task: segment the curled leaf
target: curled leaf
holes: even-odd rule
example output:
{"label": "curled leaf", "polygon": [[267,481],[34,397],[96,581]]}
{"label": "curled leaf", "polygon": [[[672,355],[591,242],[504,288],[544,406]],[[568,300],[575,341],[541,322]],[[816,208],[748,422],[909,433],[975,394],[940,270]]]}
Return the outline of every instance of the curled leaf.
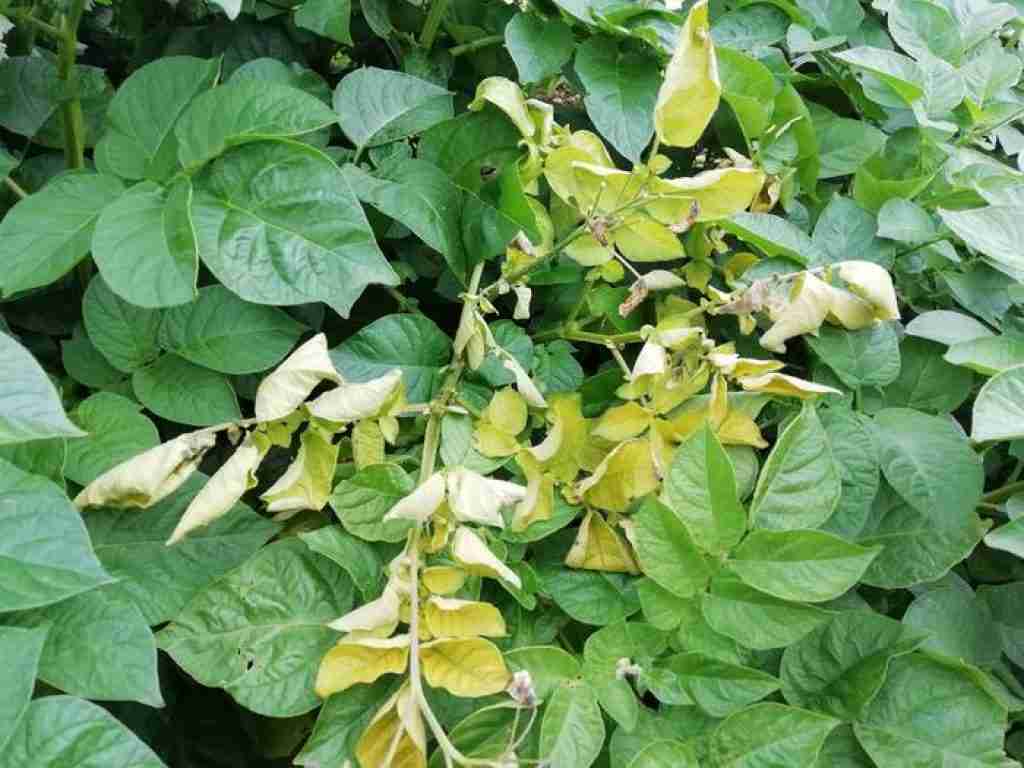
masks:
{"label": "curled leaf", "polygon": [[343,383],[313,400],[307,407],[310,413],[315,417],[331,421],[348,423],[379,415],[396,396],[402,382],[402,370],[394,369],[383,376],[364,383]]}
{"label": "curled leaf", "polygon": [[424,768],[426,764],[426,735],[419,706],[407,683],[378,710],[356,745],[356,756],[362,768]]}
{"label": "curled leaf", "polygon": [[672,179],[653,178],[650,183],[650,192],[655,198],[644,207],[661,222],[671,226],[721,220],[748,209],[756,199],[765,182],[765,174],[758,169],[732,167],[706,171],[695,176]]}
{"label": "curled leaf", "polygon": [[519,392],[531,406],[538,408],[547,408],[547,403],[540,391],[527,372],[518,362],[514,357],[509,356],[504,359],[503,363],[504,367],[513,373],[516,381],[516,387]]}
{"label": "curled leaf", "polygon": [[424,585],[431,593],[439,595],[447,595],[455,593],[464,585],[467,573],[460,568],[449,566],[431,566],[424,569],[421,574],[421,580]]}
{"label": "curled leaf", "polygon": [[446,481],[443,473],[435,472],[408,495],[395,504],[384,517],[384,521],[407,519],[422,524],[429,520],[444,502],[446,490]]}
{"label": "curled leaf", "polygon": [[528,139],[534,136],[537,130],[525,97],[520,86],[516,83],[504,77],[494,76],[482,80],[477,86],[474,100],[469,105],[469,109],[476,111],[482,110],[487,103],[492,104],[505,113],[524,137]]}
{"label": "curled leaf", "polygon": [[461,467],[449,471],[447,479],[448,504],[456,520],[464,522],[472,522],[504,528],[504,521],[500,511],[503,507],[521,500],[526,496],[526,489],[522,486],[512,483],[485,477],[465,468]]}
{"label": "curled leaf", "polygon": [[808,333],[816,334],[829,313],[833,296],[833,288],[811,273],[804,272],[795,278],[791,287],[788,301],[781,309],[770,313],[774,324],[760,339],[760,345],[766,349],[780,353],[785,352],[785,343],[788,339]]}
{"label": "curled leaf", "polygon": [[851,291],[874,307],[876,319],[884,320],[898,320],[900,316],[896,294],[890,275],[884,268],[872,262],[856,260],[840,262],[837,266],[838,275],[848,284]]}
{"label": "curled leaf", "polygon": [[796,397],[803,400],[815,398],[825,394],[842,394],[839,390],[823,385],[796,377],[776,372],[772,372],[757,376],[740,378],[738,383],[747,391]]}
{"label": "curled leaf", "polygon": [[400,618],[401,601],[398,592],[389,585],[383,592],[380,597],[363,605],[327,625],[331,628],[341,632],[364,632],[386,637],[390,635],[398,625]]}
{"label": "curled leaf", "polygon": [[589,510],[578,530],[575,541],[565,559],[565,564],[573,568],[609,572],[639,574],[640,570],[627,544],[599,513]]}
{"label": "curled leaf", "polygon": [[267,511],[293,514],[301,510],[320,510],[325,506],[330,495],[339,448],[332,440],[332,434],[311,425],[302,435],[298,454],[285,472],[260,498],[267,503]]}
{"label": "curled leaf", "polygon": [[544,472],[540,462],[530,451],[521,451],[516,459],[527,478],[526,495],[516,506],[510,526],[511,531],[518,532],[526,530],[531,524],[552,518],[554,506],[554,479]]}
{"label": "curled leaf", "polygon": [[261,421],[269,421],[283,418],[299,407],[320,382],[325,380],[341,383],[342,379],[335,369],[328,353],[326,335],[319,333],[300,346],[272,373],[261,382],[257,390],[255,405],[255,415]]}
{"label": "curled leaf", "polygon": [[657,489],[659,481],[650,443],[646,438],[622,443],[606,456],[591,475],[578,483],[577,491],[588,503],[601,509],[620,513],[625,511],[633,500]]}
{"label": "curled leaf", "polygon": [[522,588],[520,579],[508,566],[495,556],[480,537],[471,529],[461,525],[455,532],[451,546],[451,552],[453,559],[469,573],[476,575],[500,579],[514,586],[518,589]]}

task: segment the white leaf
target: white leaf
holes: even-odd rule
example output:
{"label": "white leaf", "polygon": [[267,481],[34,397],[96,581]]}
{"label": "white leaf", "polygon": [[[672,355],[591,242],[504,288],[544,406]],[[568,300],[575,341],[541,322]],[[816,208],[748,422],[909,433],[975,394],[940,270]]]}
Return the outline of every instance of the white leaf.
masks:
{"label": "white leaf", "polygon": [[338,422],[351,422],[378,415],[383,407],[394,394],[402,379],[401,369],[394,369],[382,377],[363,383],[345,383],[313,400],[308,406],[309,412],[315,417]]}
{"label": "white leaf", "polygon": [[478,575],[494,578],[498,578],[514,586],[518,589],[522,588],[520,579],[509,567],[495,556],[478,535],[469,528],[462,526],[456,530],[451,547],[451,553],[456,562],[469,572]]}
{"label": "white leaf", "polygon": [[440,507],[444,500],[446,487],[444,473],[436,472],[412,492],[393,506],[382,520],[386,521],[401,519],[415,520],[419,525],[425,523]]}
{"label": "white leaf", "polygon": [[321,332],[303,344],[288,357],[277,369],[261,382],[256,393],[255,414],[260,421],[268,421],[284,418],[298,408],[321,381],[328,380],[341,384],[342,380],[332,364],[327,347],[326,336]]}
{"label": "white leaf", "polygon": [[455,518],[464,522],[472,522],[504,528],[504,521],[500,512],[502,507],[521,500],[526,496],[526,488],[516,484],[484,477],[470,470],[461,467],[448,472],[447,484],[449,505]]}

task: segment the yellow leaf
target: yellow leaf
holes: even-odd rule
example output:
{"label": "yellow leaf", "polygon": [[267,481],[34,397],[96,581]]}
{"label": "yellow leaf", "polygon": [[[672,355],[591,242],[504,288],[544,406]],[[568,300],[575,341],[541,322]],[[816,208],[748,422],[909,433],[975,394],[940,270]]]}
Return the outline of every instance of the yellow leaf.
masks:
{"label": "yellow leaf", "polygon": [[434,637],[473,637],[477,636],[502,637],[507,633],[504,619],[496,607],[490,603],[431,596],[426,602],[424,615],[427,627]]}
{"label": "yellow leaf", "polygon": [[735,409],[730,411],[718,429],[716,434],[723,445],[744,445],[756,448],[768,448],[768,442],[764,439],[756,422],[747,414]]}
{"label": "yellow leaf", "polygon": [[504,433],[515,436],[525,429],[528,417],[528,413],[526,401],[515,389],[506,388],[496,392],[488,406],[483,413],[484,418]]}
{"label": "yellow leaf", "polygon": [[872,326],[876,322],[875,309],[871,304],[848,291],[838,288],[832,287],[832,299],[829,310],[828,319],[831,323],[840,325],[849,330],[856,330]]}
{"label": "yellow leaf", "polygon": [[571,166],[575,177],[575,202],[581,212],[592,213],[604,213],[612,211],[633,200],[643,188],[646,176],[637,173],[593,163],[574,161]]}
{"label": "yellow leaf", "polygon": [[788,302],[779,310],[771,313],[774,324],[761,338],[759,343],[763,348],[780,353],[785,352],[785,343],[788,339],[808,333],[816,334],[829,312],[832,300],[832,288],[812,274],[804,272],[794,279],[790,292]]}
{"label": "yellow leaf", "polygon": [[708,361],[722,373],[728,375],[739,378],[777,371],[785,367],[782,362],[775,360],[764,360],[748,358],[743,358],[734,353],[725,353],[715,352],[707,356]]}
{"label": "yellow leaf", "polygon": [[566,246],[565,253],[576,262],[582,266],[589,267],[601,266],[612,262],[615,254],[611,245],[602,243],[592,234],[588,232],[576,237]]}
{"label": "yellow leaf", "polygon": [[300,406],[320,382],[325,380],[341,383],[342,379],[335,369],[328,354],[326,338],[323,333],[319,333],[299,347],[272,373],[261,382],[257,390],[255,405],[255,416],[263,422],[284,418]]}
{"label": "yellow leaf", "polygon": [[312,416],[330,421],[349,423],[379,415],[397,394],[402,382],[402,375],[400,369],[394,369],[383,376],[363,383],[344,383],[318,397],[306,406]]}
{"label": "yellow leaf", "polygon": [[728,394],[727,383],[724,377],[720,374],[716,374],[712,380],[708,405],[708,419],[714,429],[717,429],[724,421],[728,412]]}
{"label": "yellow leaf", "polygon": [[703,172],[693,177],[670,179],[653,178],[650,183],[650,192],[657,197],[644,207],[661,222],[668,225],[682,225],[690,221],[693,203],[696,203],[696,216],[691,219],[695,222],[715,221],[727,218],[750,207],[764,183],[765,175],[759,169],[731,167]]}
{"label": "yellow leaf", "polygon": [[608,151],[599,137],[590,131],[577,131],[572,133],[565,145],[551,152],[545,160],[544,175],[553,192],[566,203],[571,203],[577,199],[577,184],[574,163],[585,163],[610,168],[614,166]]}
{"label": "yellow leaf", "polygon": [[515,436],[502,431],[493,424],[487,421],[482,421],[477,424],[473,437],[473,443],[476,450],[483,455],[490,458],[502,458],[511,456],[518,452],[520,446]]}
{"label": "yellow leaf", "polygon": [[514,586],[518,589],[522,588],[520,579],[508,566],[496,557],[477,534],[471,529],[461,525],[455,532],[451,546],[451,554],[456,563],[470,574],[493,578],[500,579]]}
{"label": "yellow leaf", "polygon": [[422,644],[420,653],[422,670],[427,683],[435,688],[442,688],[457,696],[467,698],[486,696],[504,691],[511,677],[500,651],[494,644],[481,638],[444,638]]}
{"label": "yellow leaf", "polygon": [[320,663],[315,684],[316,695],[325,698],[359,683],[371,683],[385,674],[398,674],[405,671],[409,656],[410,640],[407,634],[388,638],[360,637],[356,639],[344,638],[328,651]]}
{"label": "yellow leaf", "polygon": [[616,246],[627,260],[634,262],[654,262],[681,259],[686,255],[682,244],[676,234],[665,225],[648,216],[640,214],[627,217],[622,225],[614,229],[613,238]]}
{"label": "yellow leaf", "polygon": [[851,291],[866,301],[874,307],[876,317],[881,320],[898,320],[900,316],[896,295],[890,275],[883,267],[872,262],[854,260],[841,262],[837,266],[838,274],[848,285]]}
{"label": "yellow leaf", "polygon": [[469,105],[469,109],[477,111],[482,110],[487,103],[491,103],[507,115],[523,136],[528,139],[534,136],[536,132],[536,126],[530,113],[524,94],[518,84],[506,78],[497,76],[486,78],[479,83],[476,89],[475,98]]}
{"label": "yellow leaf", "polygon": [[587,444],[588,426],[581,409],[581,398],[579,394],[561,394],[554,397],[546,415],[552,426],[545,440],[540,444],[530,449],[531,454],[541,462],[543,468],[554,480],[567,483],[575,479],[580,469]]}
{"label": "yellow leaf", "polygon": [[426,735],[418,704],[415,700],[407,683],[378,710],[357,743],[356,756],[361,768],[426,768]]}
{"label": "yellow leaf", "polygon": [[202,459],[216,441],[216,432],[207,429],[188,433],[150,449],[110,469],[95,479],[76,496],[74,503],[80,510],[94,505],[118,508],[137,507],[146,508],[165,498],[179,488],[198,467]]}
{"label": "yellow leaf", "polygon": [[652,417],[641,405],[635,402],[629,402],[620,406],[616,406],[609,409],[600,417],[597,424],[592,430],[592,434],[607,440],[617,443],[640,435],[648,429]]}
{"label": "yellow leaf", "polygon": [[764,375],[739,379],[740,385],[747,391],[796,397],[803,400],[812,399],[825,394],[842,394],[839,390],[792,376],[779,373],[768,373]]}
{"label": "yellow leaf", "polygon": [[444,501],[446,492],[446,482],[444,474],[440,472],[435,472],[408,495],[395,504],[384,517],[384,521],[403,519],[413,520],[420,524],[424,523],[432,517]]}
{"label": "yellow leaf", "polygon": [[444,595],[453,594],[463,587],[466,579],[466,572],[459,568],[451,566],[431,566],[424,569],[421,574],[421,581],[432,594]]}
{"label": "yellow leaf", "polygon": [[697,142],[717,109],[721,94],[717,63],[709,25],[707,0],[702,0],[692,7],[682,28],[674,54],[666,69],[664,81],[658,93],[654,117],[655,127],[661,143],[668,146],[691,147]]}
{"label": "yellow leaf", "polygon": [[320,510],[325,506],[331,492],[339,447],[332,443],[331,434],[311,425],[302,435],[298,454],[286,471],[261,497],[270,512],[289,512],[293,514],[303,509]]}
{"label": "yellow leaf", "polygon": [[664,375],[651,380],[648,393],[651,407],[657,414],[667,413],[704,389],[710,377],[710,366],[701,363],[693,372],[675,369]]}
{"label": "yellow leaf", "polygon": [[327,625],[338,631],[347,633],[356,632],[370,633],[376,636],[387,637],[394,631],[400,621],[401,600],[397,591],[389,584],[379,598],[365,604]]}
{"label": "yellow leaf", "polygon": [[352,430],[351,438],[353,457],[357,470],[385,462],[385,441],[383,433],[377,421],[370,419],[363,419],[356,423]]}
{"label": "yellow leaf", "polygon": [[472,522],[504,528],[504,521],[500,512],[501,508],[521,500],[525,497],[526,491],[525,487],[512,483],[485,477],[462,466],[448,471],[447,480],[448,503],[455,519],[464,522]]}
{"label": "yellow leaf", "polygon": [[232,455],[214,474],[207,483],[192,500],[166,543],[169,546],[175,544],[191,531],[209,524],[227,513],[257,481],[255,474],[269,446],[269,442],[257,432],[251,432]]}
{"label": "yellow leaf", "polygon": [[655,490],[659,482],[649,443],[645,438],[622,443],[608,454],[592,475],[578,484],[578,493],[590,504],[601,509],[620,513],[626,511],[631,501]]}
{"label": "yellow leaf", "polygon": [[633,556],[625,542],[600,514],[590,510],[586,515],[578,530],[576,538],[572,547],[565,558],[565,564],[573,568],[609,572],[639,574],[640,570]]}

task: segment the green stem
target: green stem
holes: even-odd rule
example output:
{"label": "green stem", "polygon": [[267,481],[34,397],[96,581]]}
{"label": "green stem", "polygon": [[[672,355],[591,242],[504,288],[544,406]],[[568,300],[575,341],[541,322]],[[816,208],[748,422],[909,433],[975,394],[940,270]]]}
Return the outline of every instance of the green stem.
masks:
{"label": "green stem", "polygon": [[5,185],[17,196],[21,199],[27,198],[30,195],[10,177],[5,177],[4,180]]}
{"label": "green stem", "polygon": [[26,24],[37,30],[42,31],[57,39],[62,39],[63,33],[58,27],[36,18],[30,11],[13,9],[5,10],[0,9],[6,15],[15,23]]}
{"label": "green stem", "polygon": [[478,50],[495,45],[504,43],[504,35],[492,35],[477,39],[471,42],[452,47],[448,52],[452,57],[456,57],[472,53]]}
{"label": "green stem", "polygon": [[398,305],[401,312],[413,314],[424,314],[418,306],[416,301],[409,298],[396,289],[390,286],[384,287],[388,293],[395,301]]}
{"label": "green stem", "polygon": [[449,0],[433,0],[420,35],[420,45],[429,52],[432,46],[439,28],[442,20],[447,10]]}
{"label": "green stem", "polygon": [[1019,493],[1024,492],[1024,481],[1017,481],[1008,484],[998,489],[991,491],[983,496],[981,501],[990,504],[1002,502]]}
{"label": "green stem", "polygon": [[71,5],[62,25],[57,75],[64,87],[62,108],[64,128],[64,149],[66,166],[71,169],[78,169],[84,167],[84,121],[79,91],[78,74],[76,65],[77,47],[77,31],[84,9],[84,0],[71,0]]}
{"label": "green stem", "polygon": [[562,339],[584,343],[592,343],[607,346],[608,344],[619,345],[644,341],[639,331],[614,334],[603,334],[584,331],[573,328],[567,328],[560,326],[554,329],[537,334],[533,337],[536,343],[558,339]]}

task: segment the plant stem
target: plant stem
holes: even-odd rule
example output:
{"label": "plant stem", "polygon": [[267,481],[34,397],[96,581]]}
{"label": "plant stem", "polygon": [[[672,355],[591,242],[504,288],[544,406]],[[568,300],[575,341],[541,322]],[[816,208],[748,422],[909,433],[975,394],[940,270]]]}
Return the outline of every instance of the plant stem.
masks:
{"label": "plant stem", "polygon": [[1002,502],[1019,493],[1024,492],[1024,481],[1017,481],[1008,484],[998,489],[992,491],[982,496],[981,502],[992,504]]}
{"label": "plant stem", "polygon": [[10,177],[5,177],[4,180],[5,185],[17,196],[21,199],[27,198],[30,195]]}
{"label": "plant stem", "polygon": [[472,53],[478,50],[495,45],[504,43],[504,35],[492,35],[479,38],[476,40],[450,48],[448,52],[452,57],[456,57]]}
{"label": "plant stem", "polygon": [[420,37],[420,44],[428,53],[432,46],[441,23],[448,6],[450,0],[432,0],[431,6],[429,10],[422,29]]}
{"label": "plant stem", "polygon": [[85,0],[71,0],[70,10],[64,18],[62,29],[57,73],[58,79],[64,83],[64,100],[62,108],[64,127],[64,141],[65,163],[69,169],[78,169],[84,167],[84,122],[79,91],[78,74],[76,65],[77,47],[77,31],[84,9]]}
{"label": "plant stem", "polygon": [[37,30],[42,31],[57,39],[61,39],[63,35],[62,31],[55,26],[34,17],[30,11],[24,10],[8,9],[10,10],[3,10],[4,15],[10,16],[11,20],[17,23],[25,23]]}
{"label": "plant stem", "polygon": [[399,307],[400,311],[412,314],[423,314],[422,310],[418,307],[415,301],[406,296],[398,290],[390,286],[386,286],[385,289],[391,297],[395,300]]}

